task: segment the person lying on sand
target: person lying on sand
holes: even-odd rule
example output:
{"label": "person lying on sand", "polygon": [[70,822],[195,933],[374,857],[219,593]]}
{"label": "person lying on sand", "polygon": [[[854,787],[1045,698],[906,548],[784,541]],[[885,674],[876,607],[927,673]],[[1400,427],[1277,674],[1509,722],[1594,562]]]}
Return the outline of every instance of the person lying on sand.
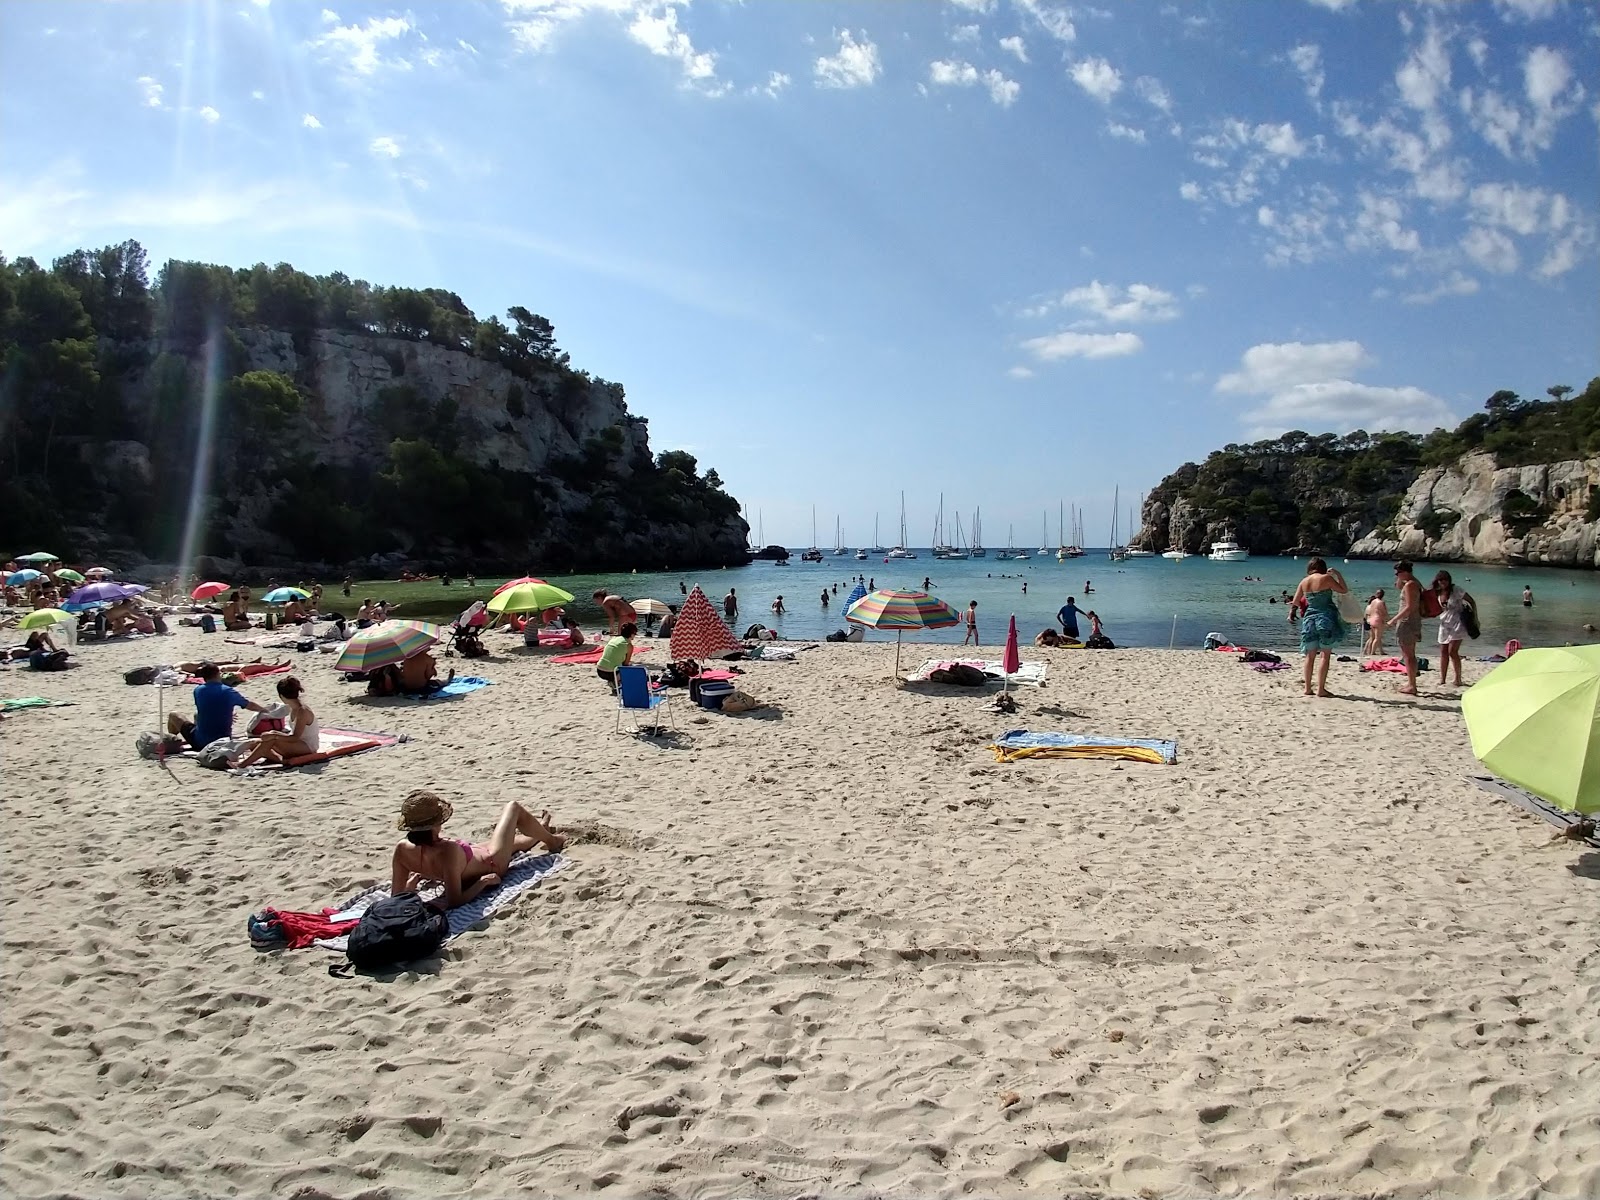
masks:
{"label": "person lying on sand", "polygon": [[[252,661],[220,662],[215,664],[218,670],[224,674],[232,674],[246,680],[255,675],[271,673],[290,665],[290,659],[268,664],[261,658]],[[198,675],[205,664],[203,661],[173,663],[173,669],[192,675]]]}
{"label": "person lying on sand", "polygon": [[566,840],[551,830],[548,810],[537,817],[518,802],[507,803],[487,842],[477,844],[441,836],[441,827],[453,816],[453,806],[431,791],[415,790],[404,799],[396,826],[406,837],[395,845],[392,858],[391,895],[414,890],[427,881],[444,885],[444,907],[453,908],[472,900],[484,891],[499,884],[515,854],[542,844],[551,852],[562,849]]}

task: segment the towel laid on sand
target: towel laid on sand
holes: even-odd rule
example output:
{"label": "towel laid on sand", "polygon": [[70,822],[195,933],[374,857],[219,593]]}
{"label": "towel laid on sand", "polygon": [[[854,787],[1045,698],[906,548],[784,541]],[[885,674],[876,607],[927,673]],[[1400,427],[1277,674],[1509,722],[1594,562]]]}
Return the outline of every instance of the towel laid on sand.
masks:
{"label": "towel laid on sand", "polygon": [[1177,762],[1177,746],[1175,741],[1154,739],[1113,738],[1050,732],[1034,732],[1018,729],[1003,733],[991,747],[997,762],[1013,762],[1026,757],[1071,758],[1111,758],[1171,765]]}
{"label": "towel laid on sand", "polygon": [[[1407,670],[1404,661],[1399,658],[1386,658],[1363,661],[1359,669],[1364,672],[1387,672],[1404,674]],[[1419,672],[1429,670],[1429,661],[1425,658],[1418,657],[1417,664]]]}
{"label": "towel laid on sand", "polygon": [[[957,664],[974,667],[998,681],[1006,679],[1003,663],[997,660],[957,659],[930,659],[924,661],[916,671],[906,677],[908,682],[926,682],[935,670],[947,670]],[[1049,665],[1042,661],[1022,661],[1017,672],[1009,676],[1011,684],[1039,686],[1043,684]]]}
{"label": "towel laid on sand", "polygon": [[[598,662],[604,651],[604,646],[597,646],[592,648],[567,654],[554,656],[548,660],[554,663],[571,665],[576,664],[594,664]],[[636,646],[632,657],[636,661],[647,653],[648,647]]]}
{"label": "towel laid on sand", "polygon": [[[500,885],[482,893],[471,901],[448,912],[449,931],[446,944],[493,915],[521,894],[571,864],[572,860],[561,854],[538,854],[523,852],[514,857]],[[331,921],[358,919],[374,901],[390,895],[388,886],[375,886],[353,896],[327,916]],[[326,949],[343,952],[347,949],[347,936],[315,940],[314,944]],[[441,894],[442,888],[433,887],[419,893],[426,902]]]}
{"label": "towel laid on sand", "polygon": [[426,700],[461,696],[491,685],[491,681],[480,677],[464,676],[457,676],[439,690],[426,694],[422,698]]}
{"label": "towel laid on sand", "polygon": [[0,712],[11,712],[34,708],[69,706],[75,702],[61,700],[57,700],[34,696],[0,700]]}
{"label": "towel laid on sand", "polygon": [[[392,746],[409,739],[408,737],[379,732],[326,727],[320,731],[318,753],[289,759],[287,767],[300,767],[347,756],[372,749]],[[277,764],[260,763],[234,773],[251,776],[269,771],[283,769]],[[186,750],[165,755],[167,759],[199,759],[199,751]]]}
{"label": "towel laid on sand", "polygon": [[1267,662],[1255,662],[1249,664],[1253,670],[1264,673],[1291,669],[1291,664],[1280,662],[1271,663]]}
{"label": "towel laid on sand", "polygon": [[[1565,831],[1585,819],[1581,814],[1561,809],[1540,797],[1496,777],[1487,775],[1474,775],[1469,777],[1476,786],[1513,804]],[[1590,846],[1600,847],[1600,836],[1591,835],[1580,839]]]}

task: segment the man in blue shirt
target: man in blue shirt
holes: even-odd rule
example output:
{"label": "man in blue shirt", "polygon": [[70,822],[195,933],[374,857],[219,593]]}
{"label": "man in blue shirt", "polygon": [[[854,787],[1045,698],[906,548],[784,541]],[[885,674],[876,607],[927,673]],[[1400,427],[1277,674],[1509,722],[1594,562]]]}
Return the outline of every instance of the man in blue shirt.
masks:
{"label": "man in blue shirt", "polygon": [[1075,640],[1081,639],[1076,618],[1084,612],[1076,606],[1075,597],[1069,597],[1066,605],[1058,611],[1057,618],[1067,636]]}
{"label": "man in blue shirt", "polygon": [[201,665],[199,674],[203,682],[194,689],[196,720],[191,723],[176,712],[169,714],[168,723],[169,733],[183,737],[194,749],[198,750],[219,739],[231,738],[234,709],[243,708],[259,713],[267,711],[264,706],[250,700],[234,688],[222,682],[220,669],[213,663],[207,662]]}

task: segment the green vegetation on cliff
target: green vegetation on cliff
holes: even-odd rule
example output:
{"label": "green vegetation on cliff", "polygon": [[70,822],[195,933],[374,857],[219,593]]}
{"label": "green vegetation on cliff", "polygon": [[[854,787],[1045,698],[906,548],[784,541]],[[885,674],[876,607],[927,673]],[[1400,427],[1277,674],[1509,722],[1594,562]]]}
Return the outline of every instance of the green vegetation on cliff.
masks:
{"label": "green vegetation on cliff", "polygon": [[[1597,377],[1580,395],[1564,384],[1547,388],[1548,400],[1524,398],[1502,389],[1488,399],[1484,411],[1467,418],[1453,431],[1438,429],[1424,436],[1404,432],[1371,434],[1358,430],[1344,436],[1291,431],[1278,438],[1247,444],[1229,444],[1199,464],[1185,463],[1147,495],[1138,544],[1157,552],[1175,546],[1199,554],[1213,541],[1231,536],[1264,555],[1310,547],[1340,553],[1363,534],[1392,524],[1408,488],[1423,468],[1450,463],[1473,451],[1487,452],[1505,467],[1579,459],[1600,454],[1600,381]],[[1528,498],[1512,496],[1507,519],[1522,522],[1538,515],[1516,509]],[[1453,514],[1429,514],[1443,527]]]}
{"label": "green vegetation on cliff", "polygon": [[[192,501],[201,523],[197,552],[246,556],[231,530],[245,522],[271,540],[278,557],[336,563],[410,547],[426,558],[438,547],[515,565],[534,547],[549,561],[599,568],[621,535],[673,528],[723,531],[738,525],[738,503],[685,452],[649,454],[641,420],[624,414],[622,387],[572,368],[549,320],[520,306],[480,321],[457,294],[442,290],[376,286],[338,273],[313,277],[284,264],[241,268],[169,260],[151,284],[145,250],[131,242],[59,257],[48,269],[27,258],[0,262],[0,496],[11,542],[96,549],[113,546],[160,561],[175,559]],[[533,463],[488,461],[465,445],[457,399],[408,379],[399,341],[432,345],[501,367],[515,379],[495,401],[501,433],[539,409],[570,449]],[[372,340],[393,375],[360,416],[376,447],[366,459],[318,453],[324,406],[311,370],[313,342],[332,333]],[[289,373],[252,367],[252,348],[285,335],[300,367]],[[580,418],[595,394],[608,397],[619,419],[596,432]],[[743,550],[744,536],[729,531],[718,540],[733,557]]]}

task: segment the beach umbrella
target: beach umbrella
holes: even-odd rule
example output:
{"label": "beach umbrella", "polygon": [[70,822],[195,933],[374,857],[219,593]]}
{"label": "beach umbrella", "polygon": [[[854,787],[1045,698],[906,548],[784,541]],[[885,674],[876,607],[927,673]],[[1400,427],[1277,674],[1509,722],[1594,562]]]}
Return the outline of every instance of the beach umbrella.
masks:
{"label": "beach umbrella", "polygon": [[231,585],[222,582],[212,581],[201,583],[192,590],[191,597],[196,600],[204,600],[212,598],[220,594],[231,590]]}
{"label": "beach umbrella", "polygon": [[59,609],[49,608],[32,611],[25,615],[19,623],[19,629],[30,630],[49,627],[59,623],[72,623],[76,620],[72,615]]}
{"label": "beach umbrella", "polygon": [[719,616],[698,584],[690,592],[682,605],[669,641],[669,649],[674,660],[719,658],[743,650],[743,645]]}
{"label": "beach umbrella", "polygon": [[115,603],[144,593],[148,589],[141,585],[131,585],[104,582],[86,584],[74,590],[61,607],[71,614]]}
{"label": "beach umbrella", "polygon": [[538,612],[573,601],[573,595],[558,587],[545,583],[528,582],[518,584],[494,595],[488,603],[488,610],[497,614]]}
{"label": "beach umbrella", "polygon": [[58,556],[50,553],[41,551],[32,553],[27,555],[18,556],[16,561],[20,562],[35,563],[47,563],[59,560]]}
{"label": "beach umbrella", "polygon": [[1008,632],[1002,659],[1003,681],[1003,692],[1009,692],[1009,679],[1020,670],[1021,663],[1015,614],[1010,617]]}
{"label": "beach umbrella", "polygon": [[113,578],[115,573],[112,569],[103,567],[95,567],[89,569],[86,573],[87,577],[92,580],[100,580]]}
{"label": "beach umbrella", "polygon": [[899,676],[901,640],[905,631],[953,627],[961,618],[949,605],[928,593],[880,589],[864,596],[846,608],[844,615],[848,622],[868,628],[897,631],[895,675]]}
{"label": "beach umbrella", "polygon": [[848,610],[850,606],[867,594],[867,589],[864,583],[858,582],[855,586],[848,594],[845,601],[844,609]]}
{"label": "beach umbrella", "polygon": [[74,583],[81,583],[85,582],[85,576],[74,570],[63,568],[55,572],[56,579],[64,579]]}
{"label": "beach umbrella", "polygon": [[1473,685],[1462,697],[1462,706],[1475,756],[1500,777],[1568,811],[1587,813],[1600,811],[1600,644],[1574,647],[1523,649]]}
{"label": "beach umbrella", "polygon": [[438,642],[445,635],[441,625],[425,621],[392,619],[361,629],[351,636],[334,665],[337,670],[352,672],[365,672],[401,662]]}
{"label": "beach umbrella", "polygon": [[497,587],[491,595],[498,595],[515,587],[525,584],[548,584],[545,580],[534,577],[526,576],[515,579],[509,580]]}
{"label": "beach umbrella", "polygon": [[652,598],[651,597],[628,601],[640,617],[653,616],[664,619],[671,611],[666,603]]}
{"label": "beach umbrella", "polygon": [[309,593],[299,588],[290,586],[284,586],[272,590],[261,597],[262,601],[269,604],[283,604],[296,599],[309,599]]}
{"label": "beach umbrella", "polygon": [[13,586],[22,586],[42,577],[42,572],[30,568],[17,571],[6,578],[6,584]]}

